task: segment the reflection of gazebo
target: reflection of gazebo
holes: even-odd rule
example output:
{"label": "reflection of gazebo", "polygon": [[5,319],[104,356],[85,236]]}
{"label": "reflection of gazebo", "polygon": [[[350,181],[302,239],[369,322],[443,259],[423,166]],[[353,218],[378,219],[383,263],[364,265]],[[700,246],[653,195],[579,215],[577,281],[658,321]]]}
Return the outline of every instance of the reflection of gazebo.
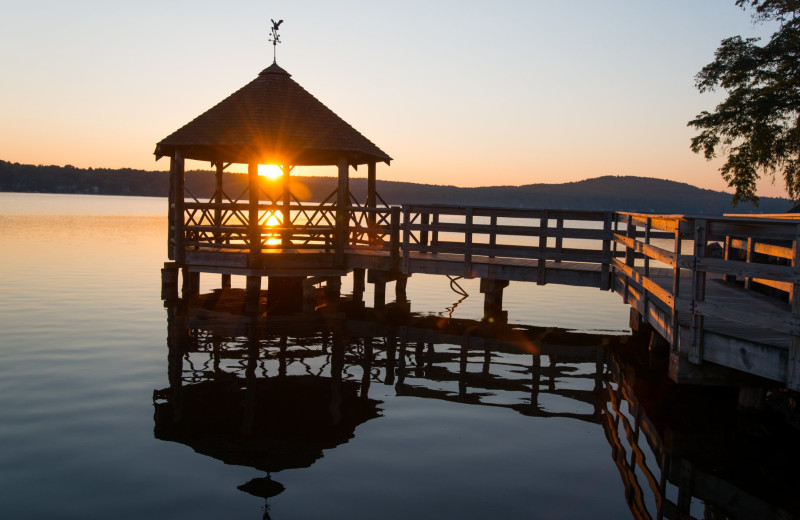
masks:
{"label": "reflection of gazebo", "polygon": [[[187,273],[214,272],[223,274],[223,287],[231,274],[248,275],[248,287],[260,287],[260,276],[278,274],[285,277],[292,268],[304,267],[308,275],[337,270],[346,272],[343,249],[348,242],[353,205],[362,209],[360,215],[365,229],[374,229],[381,216],[368,208],[376,208],[376,163],[389,163],[391,158],[294,81],[288,73],[274,63],[254,80],[158,143],[155,152],[156,158],[170,156],[170,235],[169,258]],[[301,204],[290,190],[290,173],[295,166],[330,166],[338,167],[338,188],[325,200],[313,206]],[[185,159],[208,161],[216,168],[216,191],[209,202],[198,201],[184,186]],[[223,184],[223,170],[235,163],[248,165],[248,190],[240,195],[227,193]],[[273,198],[260,187],[258,168],[261,163],[278,165],[283,173],[281,194]],[[352,197],[349,190],[349,167],[367,164],[368,192],[362,207]],[[319,252],[298,262],[298,256],[266,255],[287,252]]]}

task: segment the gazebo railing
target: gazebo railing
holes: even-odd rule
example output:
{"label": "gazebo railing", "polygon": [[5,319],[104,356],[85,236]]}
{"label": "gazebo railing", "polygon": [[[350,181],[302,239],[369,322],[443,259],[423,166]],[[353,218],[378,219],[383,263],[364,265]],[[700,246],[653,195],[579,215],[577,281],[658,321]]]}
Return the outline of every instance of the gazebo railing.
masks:
{"label": "gazebo railing", "polygon": [[[305,204],[297,202],[289,206],[288,223],[284,223],[284,205],[272,202],[258,204],[258,226],[260,230],[260,247],[267,252],[279,252],[286,249],[312,249],[330,252],[335,248],[335,240],[337,207],[327,201],[320,204]],[[184,247],[188,250],[197,250],[227,252],[243,252],[251,250],[250,205],[245,202],[229,202],[225,203],[188,201],[184,203]],[[349,206],[347,210],[347,242],[343,247],[364,250],[389,250],[391,244],[392,209],[388,207],[376,208]],[[396,212],[399,219],[399,207]],[[399,220],[394,226],[399,227]]]}

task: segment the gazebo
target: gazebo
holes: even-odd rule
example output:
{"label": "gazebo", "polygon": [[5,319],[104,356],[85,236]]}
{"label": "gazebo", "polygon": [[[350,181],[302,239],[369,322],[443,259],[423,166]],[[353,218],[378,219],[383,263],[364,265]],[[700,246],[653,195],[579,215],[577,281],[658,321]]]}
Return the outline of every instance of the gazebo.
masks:
{"label": "gazebo", "polygon": [[[391,163],[390,157],[293,80],[283,68],[274,63],[249,83],[204,113],[157,143],[155,157],[170,157],[169,236],[169,259],[174,261],[173,268],[183,268],[185,286],[202,271],[223,274],[223,287],[230,286],[230,274],[240,274],[248,276],[248,292],[259,292],[262,276],[270,276],[270,291],[273,276],[284,278],[275,282],[296,286],[306,276],[333,275],[347,272],[344,250],[351,241],[351,219],[360,220],[375,229],[376,218],[382,219],[374,210],[380,198],[375,189],[377,162]],[[303,204],[291,193],[290,176],[294,166],[336,166],[338,176],[337,188],[329,197],[314,205]],[[216,190],[210,201],[200,201],[185,188],[185,159],[211,162],[216,172]],[[247,164],[247,192],[230,198],[223,185],[223,173],[231,164]],[[278,165],[283,173],[279,197],[264,196],[258,172],[258,165]],[[349,168],[367,165],[367,196],[362,206],[349,192]],[[358,216],[354,215],[354,209],[364,209]]]}

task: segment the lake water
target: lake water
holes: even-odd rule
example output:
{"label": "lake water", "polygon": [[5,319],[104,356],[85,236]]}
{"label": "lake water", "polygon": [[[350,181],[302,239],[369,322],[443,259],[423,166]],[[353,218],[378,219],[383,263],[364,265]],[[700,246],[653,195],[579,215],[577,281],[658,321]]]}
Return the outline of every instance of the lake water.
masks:
{"label": "lake water", "polygon": [[[796,432],[773,417],[735,414],[736,392],[677,388],[664,379],[664,356],[648,357],[647,338],[630,337],[627,308],[616,295],[592,289],[512,283],[503,297],[513,327],[503,341],[485,340],[477,326],[484,307],[476,279],[459,281],[470,297],[460,303],[444,277],[414,275],[407,286],[412,309],[422,317],[404,325],[340,319],[271,324],[259,329],[238,318],[206,318],[190,309],[165,308],[160,298],[160,270],[166,257],[166,200],[149,198],[0,193],[0,514],[0,518],[274,518],[675,518],[679,509],[695,518],[794,518],[799,510]],[[200,292],[210,292],[218,283],[216,277],[203,276]],[[451,331],[441,329],[442,319],[452,313]]]}

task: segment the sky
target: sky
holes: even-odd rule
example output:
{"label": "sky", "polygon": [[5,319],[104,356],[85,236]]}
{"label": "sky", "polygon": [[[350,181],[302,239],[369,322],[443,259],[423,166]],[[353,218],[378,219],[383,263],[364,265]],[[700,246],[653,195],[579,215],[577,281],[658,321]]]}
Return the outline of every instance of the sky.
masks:
{"label": "sky", "polygon": [[[392,157],[391,166],[378,166],[378,179],[466,186],[572,182],[604,175],[631,175],[669,179],[711,189],[730,192],[720,174],[721,158],[710,162],[688,149],[694,130],[685,124],[703,110],[712,110],[724,97],[724,92],[700,94],[694,87],[694,75],[711,60],[721,40],[733,35],[769,37],[774,27],[753,24],[750,13],[736,7],[733,0],[524,0],[462,1],[436,0],[391,2],[342,0],[229,1],[0,0],[0,159],[13,162],[100,168],[168,169],[168,160],[154,161],[154,144],[249,82],[273,61],[273,46],[269,41],[270,19],[283,19],[276,61],[292,78]],[[782,186],[765,181],[759,185],[759,196],[784,196]],[[295,174],[336,175],[332,167],[296,169]],[[187,168],[208,169],[208,163],[188,163]]]}

